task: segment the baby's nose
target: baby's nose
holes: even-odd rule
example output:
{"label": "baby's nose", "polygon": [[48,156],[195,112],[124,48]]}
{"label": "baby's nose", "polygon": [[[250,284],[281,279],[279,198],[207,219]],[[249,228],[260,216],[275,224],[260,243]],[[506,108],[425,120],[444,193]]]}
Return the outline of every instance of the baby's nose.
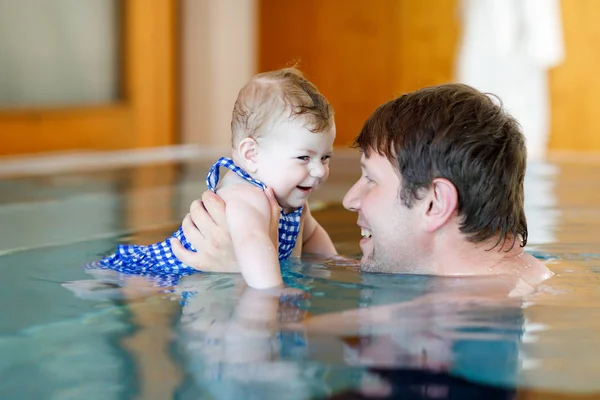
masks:
{"label": "baby's nose", "polygon": [[310,175],[313,177],[317,178],[321,178],[326,175],[324,174],[326,173],[325,166],[320,163],[314,163],[311,168],[310,171]]}

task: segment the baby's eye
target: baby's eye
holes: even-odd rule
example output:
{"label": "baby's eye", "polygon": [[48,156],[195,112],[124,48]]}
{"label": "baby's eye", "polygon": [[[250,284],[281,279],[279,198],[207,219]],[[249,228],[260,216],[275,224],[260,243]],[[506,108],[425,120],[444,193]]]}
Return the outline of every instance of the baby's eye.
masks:
{"label": "baby's eye", "polygon": [[321,160],[325,162],[328,162],[331,157],[331,155],[326,155],[322,157]]}
{"label": "baby's eye", "polygon": [[365,175],[362,177],[369,183],[371,183],[376,182],[369,177],[370,176]]}
{"label": "baby's eye", "polygon": [[300,156],[296,158],[303,161],[309,161],[310,159],[310,157],[308,156]]}

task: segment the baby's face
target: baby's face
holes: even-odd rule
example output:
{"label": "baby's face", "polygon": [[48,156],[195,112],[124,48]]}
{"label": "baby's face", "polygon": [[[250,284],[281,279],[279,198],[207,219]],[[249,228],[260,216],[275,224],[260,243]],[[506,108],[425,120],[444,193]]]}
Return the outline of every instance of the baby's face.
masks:
{"label": "baby's face", "polygon": [[327,180],[329,173],[329,161],[335,136],[335,126],[326,131],[314,133],[309,130],[298,119],[278,124],[276,129],[258,140],[259,148],[257,163],[258,168],[254,177],[260,180],[273,189],[280,205],[288,212],[302,206],[310,196],[313,191]]}

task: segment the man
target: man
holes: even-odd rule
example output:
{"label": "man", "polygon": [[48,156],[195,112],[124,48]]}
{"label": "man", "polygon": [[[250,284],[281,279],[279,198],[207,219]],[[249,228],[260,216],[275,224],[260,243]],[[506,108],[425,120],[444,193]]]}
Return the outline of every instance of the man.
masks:
{"label": "man", "polygon": [[[362,176],[344,197],[343,204],[347,209],[357,212],[362,238],[360,245],[363,252],[360,269],[365,272],[421,274],[447,276],[501,275],[515,277],[518,291],[529,290],[553,274],[541,263],[523,251],[527,238],[523,185],[526,165],[526,154],[524,138],[517,122],[490,97],[466,85],[448,84],[426,88],[403,95],[380,106],[369,118],[355,141],[355,146],[362,151],[361,164]],[[224,203],[208,191],[200,201],[194,201],[183,223],[184,233],[195,247],[203,250],[198,253],[188,252],[177,243],[173,244],[175,255],[185,263],[201,270],[210,270],[210,265],[226,265],[235,272],[235,262],[224,220]],[[274,215],[279,212],[271,200]]]}

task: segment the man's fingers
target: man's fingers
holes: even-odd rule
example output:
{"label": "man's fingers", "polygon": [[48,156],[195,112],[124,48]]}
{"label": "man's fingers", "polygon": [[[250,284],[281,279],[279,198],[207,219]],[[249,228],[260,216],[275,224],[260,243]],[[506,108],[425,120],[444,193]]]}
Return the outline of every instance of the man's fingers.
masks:
{"label": "man's fingers", "polygon": [[226,226],[225,208],[226,206],[224,201],[217,195],[213,192],[207,189],[202,195],[202,202],[205,209],[208,214],[217,226]]}
{"label": "man's fingers", "polygon": [[[184,232],[187,236],[189,230],[192,235],[195,230],[199,230],[205,239],[209,242],[207,249],[216,249],[230,242],[229,234],[225,214],[225,203],[217,195],[210,191],[205,191],[202,196],[202,200],[197,200],[192,203],[190,207],[190,218],[194,226],[192,227],[184,227]],[[193,239],[189,241],[193,245],[197,242]]]}
{"label": "man's fingers", "polygon": [[215,225],[214,221],[205,208],[203,202],[200,200],[194,200],[190,206],[190,211],[189,216],[194,225],[201,231],[206,233],[212,230]]}
{"label": "man's fingers", "polygon": [[178,239],[174,238],[170,238],[171,247],[174,254],[178,259],[178,260],[187,265],[195,269],[201,270],[203,266],[196,264],[197,253],[185,249]]}
{"label": "man's fingers", "polygon": [[[218,263],[209,261],[213,259],[203,252],[193,252],[185,249],[178,239],[174,238],[170,238],[173,253],[182,263],[202,272],[240,272],[238,268],[233,267],[225,268]],[[202,264],[198,260],[203,260]]]}
{"label": "man's fingers", "polygon": [[182,229],[185,236],[188,241],[197,249],[201,243],[205,240],[204,235],[196,226],[190,215],[188,213],[182,222]]}

